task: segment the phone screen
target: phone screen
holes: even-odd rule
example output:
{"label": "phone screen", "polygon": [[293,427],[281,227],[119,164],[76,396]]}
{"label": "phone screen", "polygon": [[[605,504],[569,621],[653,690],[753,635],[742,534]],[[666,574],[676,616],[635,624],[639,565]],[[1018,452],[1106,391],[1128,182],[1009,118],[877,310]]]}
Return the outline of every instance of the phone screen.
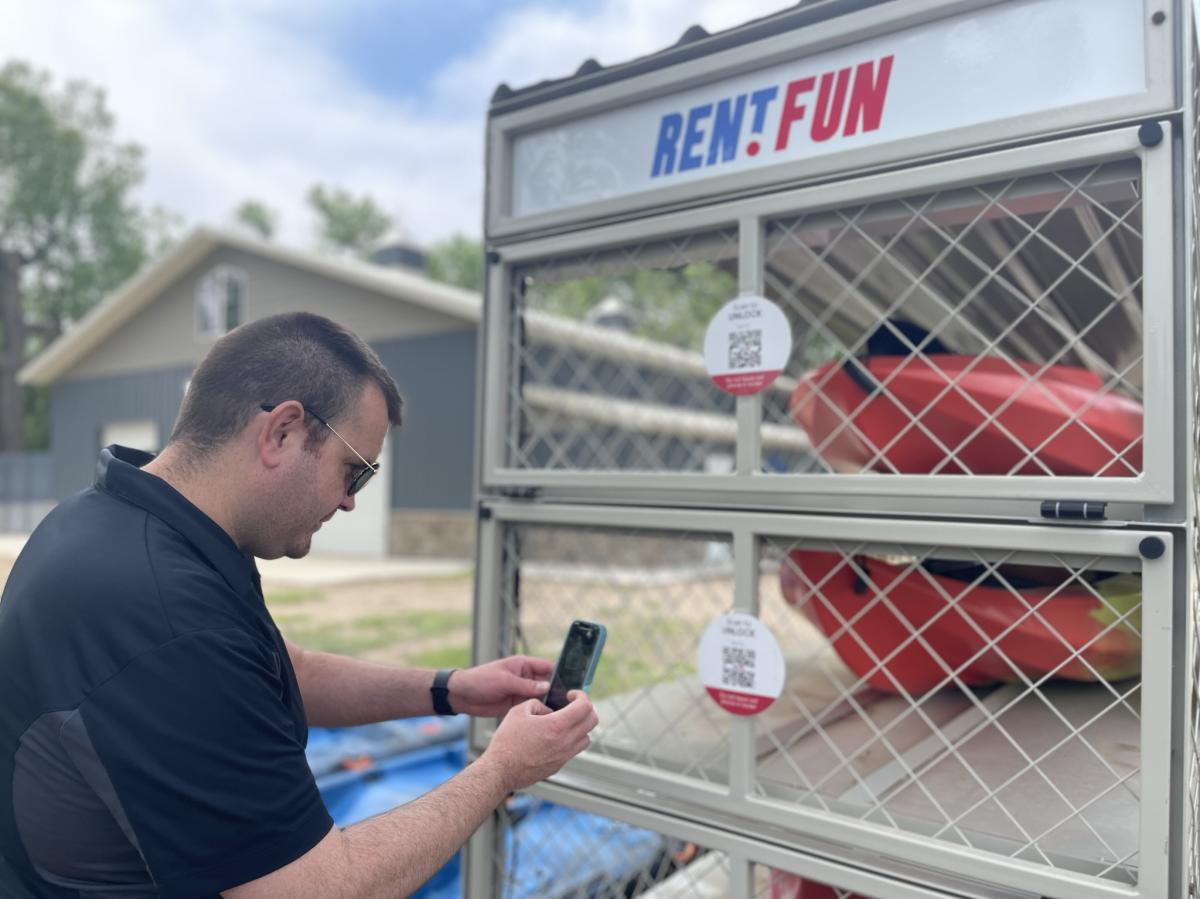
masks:
{"label": "phone screen", "polygon": [[563,647],[545,703],[551,710],[559,710],[568,704],[567,692],[582,689],[594,657],[598,652],[601,644],[599,640],[600,630],[599,626],[577,621],[572,624]]}

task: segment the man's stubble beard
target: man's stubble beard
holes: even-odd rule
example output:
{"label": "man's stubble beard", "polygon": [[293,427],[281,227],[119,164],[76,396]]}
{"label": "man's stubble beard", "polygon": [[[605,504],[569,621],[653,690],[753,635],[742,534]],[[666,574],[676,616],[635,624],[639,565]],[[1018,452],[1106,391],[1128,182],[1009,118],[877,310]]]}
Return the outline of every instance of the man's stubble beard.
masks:
{"label": "man's stubble beard", "polygon": [[312,545],[312,533],[302,539],[302,544],[298,541],[286,550],[285,554],[288,558],[297,559],[305,557],[311,551]]}

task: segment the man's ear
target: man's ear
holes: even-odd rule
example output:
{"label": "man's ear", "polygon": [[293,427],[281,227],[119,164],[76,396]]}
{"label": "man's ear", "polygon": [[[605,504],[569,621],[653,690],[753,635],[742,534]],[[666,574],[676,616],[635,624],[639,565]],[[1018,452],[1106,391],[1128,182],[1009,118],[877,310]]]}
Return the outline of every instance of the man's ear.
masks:
{"label": "man's ear", "polygon": [[284,463],[287,458],[303,448],[307,433],[303,406],[297,401],[289,401],[278,405],[263,418],[256,435],[256,446],[260,460],[266,468],[273,469]]}

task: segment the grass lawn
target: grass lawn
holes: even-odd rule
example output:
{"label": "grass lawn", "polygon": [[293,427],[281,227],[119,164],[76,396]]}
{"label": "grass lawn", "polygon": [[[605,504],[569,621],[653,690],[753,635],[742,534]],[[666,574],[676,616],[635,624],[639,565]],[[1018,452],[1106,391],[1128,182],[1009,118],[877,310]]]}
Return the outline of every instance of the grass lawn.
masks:
{"label": "grass lawn", "polygon": [[[569,595],[562,585],[547,581],[525,583],[521,645],[515,650],[555,661],[570,620],[578,616],[605,623],[609,636],[590,692],[597,699],[696,674],[696,647],[704,628],[725,601],[725,585],[681,585],[678,593],[647,587],[623,588],[604,583]],[[290,639],[307,649],[342,654],[390,664],[435,668],[469,666],[471,642],[471,579],[442,577],[416,581],[307,590],[271,590],[266,600],[280,629]],[[699,587],[702,602],[687,601]]]}

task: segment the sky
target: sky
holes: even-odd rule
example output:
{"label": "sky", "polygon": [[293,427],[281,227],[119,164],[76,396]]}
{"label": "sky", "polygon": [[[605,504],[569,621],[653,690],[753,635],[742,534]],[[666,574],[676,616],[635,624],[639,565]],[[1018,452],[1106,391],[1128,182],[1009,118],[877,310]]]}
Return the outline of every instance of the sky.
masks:
{"label": "sky", "polygon": [[484,125],[489,98],[500,81],[515,87],[569,75],[588,57],[610,66],[672,45],[691,24],[718,31],[792,5],[794,0],[297,0],[58,0],[52,3],[0,0],[0,60],[22,59],[51,72],[55,79],[82,78],[104,88],[117,122],[117,139],[141,144],[146,154],[146,179],[138,200],[179,213],[185,225],[230,225],[232,211],[242,199],[257,198],[280,214],[279,240],[299,246],[314,245],[314,221],[302,198],[311,184],[321,182],[372,195],[410,238],[425,245],[459,232],[479,237],[482,213]]}

